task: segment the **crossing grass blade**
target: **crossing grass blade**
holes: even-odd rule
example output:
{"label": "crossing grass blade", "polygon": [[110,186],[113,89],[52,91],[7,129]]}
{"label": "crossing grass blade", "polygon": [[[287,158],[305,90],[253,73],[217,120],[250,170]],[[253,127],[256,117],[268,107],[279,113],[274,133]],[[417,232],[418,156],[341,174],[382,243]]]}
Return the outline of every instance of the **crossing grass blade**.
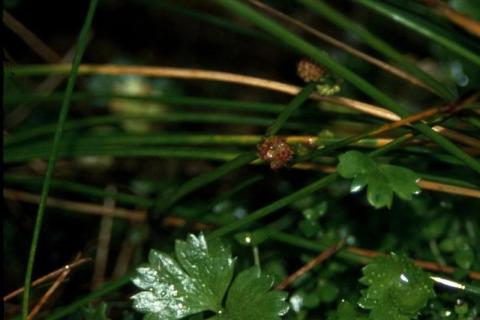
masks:
{"label": "crossing grass blade", "polygon": [[369,0],[353,0],[356,2],[368,8],[393,20],[439,44],[444,47],[474,63],[478,66],[480,66],[480,56],[478,53],[480,50],[480,46],[476,45],[475,48],[475,52],[466,47],[459,44],[459,39],[457,39],[462,37],[458,35],[453,39],[446,36],[444,31],[437,27],[420,18],[393,6],[381,2]]}
{"label": "crossing grass blade", "polygon": [[69,110],[71,96],[73,92],[75,83],[78,73],[78,69],[83,55],[85,51],[88,37],[98,2],[98,0],[91,0],[89,5],[88,12],[79,36],[77,50],[73,61],[71,73],[69,77],[64,99],[62,103],[57,126],[49,158],[48,165],[41,193],[41,197],[37,213],[28,261],[25,275],[24,290],[22,305],[22,318],[27,319],[28,314],[30,293],[32,276],[36,253],[46,207],[46,203],[54,170],[63,129]]}

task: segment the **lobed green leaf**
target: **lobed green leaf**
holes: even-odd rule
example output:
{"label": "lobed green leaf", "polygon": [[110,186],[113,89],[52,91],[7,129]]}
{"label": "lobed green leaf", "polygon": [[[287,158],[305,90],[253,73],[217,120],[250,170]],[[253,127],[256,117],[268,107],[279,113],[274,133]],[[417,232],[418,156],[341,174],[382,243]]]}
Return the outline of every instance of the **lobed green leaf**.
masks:
{"label": "lobed green leaf", "polygon": [[338,173],[344,178],[353,179],[351,186],[351,192],[358,192],[366,186],[368,186],[367,195],[368,202],[375,208],[390,207],[392,202],[394,193],[403,200],[411,200],[413,195],[421,191],[416,183],[418,176],[412,171],[406,168],[385,164],[378,164],[369,156],[357,151],[349,151],[339,156],[339,163],[337,167]]}
{"label": "lobed green leaf", "polygon": [[391,319],[406,320],[415,318],[420,310],[426,306],[428,300],[434,297],[433,284],[432,280],[408,258],[401,256],[393,254],[389,256],[383,256],[375,258],[363,269],[363,276],[359,281],[363,284],[369,287],[362,292],[362,296],[359,302],[360,307],[371,310],[369,319]]}

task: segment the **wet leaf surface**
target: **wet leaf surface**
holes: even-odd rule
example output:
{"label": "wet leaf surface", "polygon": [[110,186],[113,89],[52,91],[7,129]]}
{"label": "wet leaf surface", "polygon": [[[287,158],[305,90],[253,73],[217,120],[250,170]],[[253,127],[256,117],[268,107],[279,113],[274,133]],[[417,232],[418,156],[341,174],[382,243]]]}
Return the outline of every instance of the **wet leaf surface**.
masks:
{"label": "wet leaf surface", "polygon": [[225,305],[223,305],[224,298],[233,276],[234,262],[229,248],[224,245],[218,240],[206,241],[204,236],[189,235],[187,241],[177,240],[175,247],[176,259],[162,252],[151,250],[148,265],[137,269],[138,274],[133,279],[134,284],[144,290],[132,297],[134,301],[133,305],[136,310],[146,314],[145,319],[179,319],[205,311],[210,311],[216,313],[213,319],[226,319],[230,320],[243,319],[270,319],[275,320],[288,311],[288,305],[285,301],[287,294],[279,291],[270,291],[273,284],[273,277],[264,275],[256,268],[251,268],[242,272],[235,278],[228,291]]}
{"label": "wet leaf surface", "polygon": [[378,164],[369,156],[357,151],[349,151],[339,156],[339,163],[337,167],[338,173],[344,178],[349,179],[353,179],[351,186],[351,192],[358,192],[367,186],[367,197],[368,201],[373,207],[378,208],[386,207],[391,208],[394,193],[403,200],[411,200],[413,195],[421,191],[416,182],[419,177],[412,171],[406,168],[387,164]]}
{"label": "wet leaf surface", "polygon": [[433,283],[426,273],[416,266],[412,261],[405,257],[393,254],[389,256],[374,258],[363,270],[363,276],[359,281],[363,284],[369,287],[362,292],[362,296],[359,302],[360,307],[371,310],[370,319],[391,319],[406,320],[415,318],[420,309],[424,307],[429,299],[435,296],[433,289]]}

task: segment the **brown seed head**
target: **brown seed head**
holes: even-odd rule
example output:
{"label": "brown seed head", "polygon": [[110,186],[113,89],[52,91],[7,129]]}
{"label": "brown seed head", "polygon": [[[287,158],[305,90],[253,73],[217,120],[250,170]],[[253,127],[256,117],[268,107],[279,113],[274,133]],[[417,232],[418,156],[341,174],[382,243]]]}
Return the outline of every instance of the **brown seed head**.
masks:
{"label": "brown seed head", "polygon": [[324,76],[325,72],[325,70],[320,66],[314,62],[308,59],[301,59],[297,65],[297,74],[303,81],[307,82],[318,81]]}
{"label": "brown seed head", "polygon": [[293,159],[293,154],[294,154],[292,149],[283,138],[276,136],[266,138],[260,142],[257,147],[257,153],[260,159],[269,162],[272,170],[277,170],[283,167],[290,161]]}

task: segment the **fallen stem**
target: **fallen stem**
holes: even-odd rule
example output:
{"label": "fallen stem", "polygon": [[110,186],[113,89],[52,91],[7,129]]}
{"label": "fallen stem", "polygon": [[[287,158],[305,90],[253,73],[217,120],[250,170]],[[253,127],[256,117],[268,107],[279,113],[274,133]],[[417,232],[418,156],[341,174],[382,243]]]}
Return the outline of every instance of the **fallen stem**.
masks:
{"label": "fallen stem", "polygon": [[304,274],[306,273],[329,258],[342,248],[346,241],[342,239],[334,245],[329,247],[323,251],[317,256],[311,260],[306,264],[287,277],[280,283],[274,288],[277,290],[283,290]]}
{"label": "fallen stem", "polygon": [[[40,299],[38,303],[35,306],[30,313],[27,318],[29,320],[33,319],[54,293],[64,281],[71,272],[71,268],[65,268],[65,269],[58,277],[52,285],[45,293]],[[80,259],[80,255],[78,255],[76,259],[74,260],[76,260]]]}
{"label": "fallen stem", "polygon": [[[54,271],[37,279],[32,282],[32,287],[38,286],[39,285],[59,276],[61,274],[66,270],[69,269],[71,270],[84,264],[91,261],[91,259],[89,258],[81,258],[83,259],[76,260],[70,264],[66,265],[61,268]],[[3,301],[5,302],[19,295],[24,291],[24,287],[17,289],[7,294],[3,297]]]}

